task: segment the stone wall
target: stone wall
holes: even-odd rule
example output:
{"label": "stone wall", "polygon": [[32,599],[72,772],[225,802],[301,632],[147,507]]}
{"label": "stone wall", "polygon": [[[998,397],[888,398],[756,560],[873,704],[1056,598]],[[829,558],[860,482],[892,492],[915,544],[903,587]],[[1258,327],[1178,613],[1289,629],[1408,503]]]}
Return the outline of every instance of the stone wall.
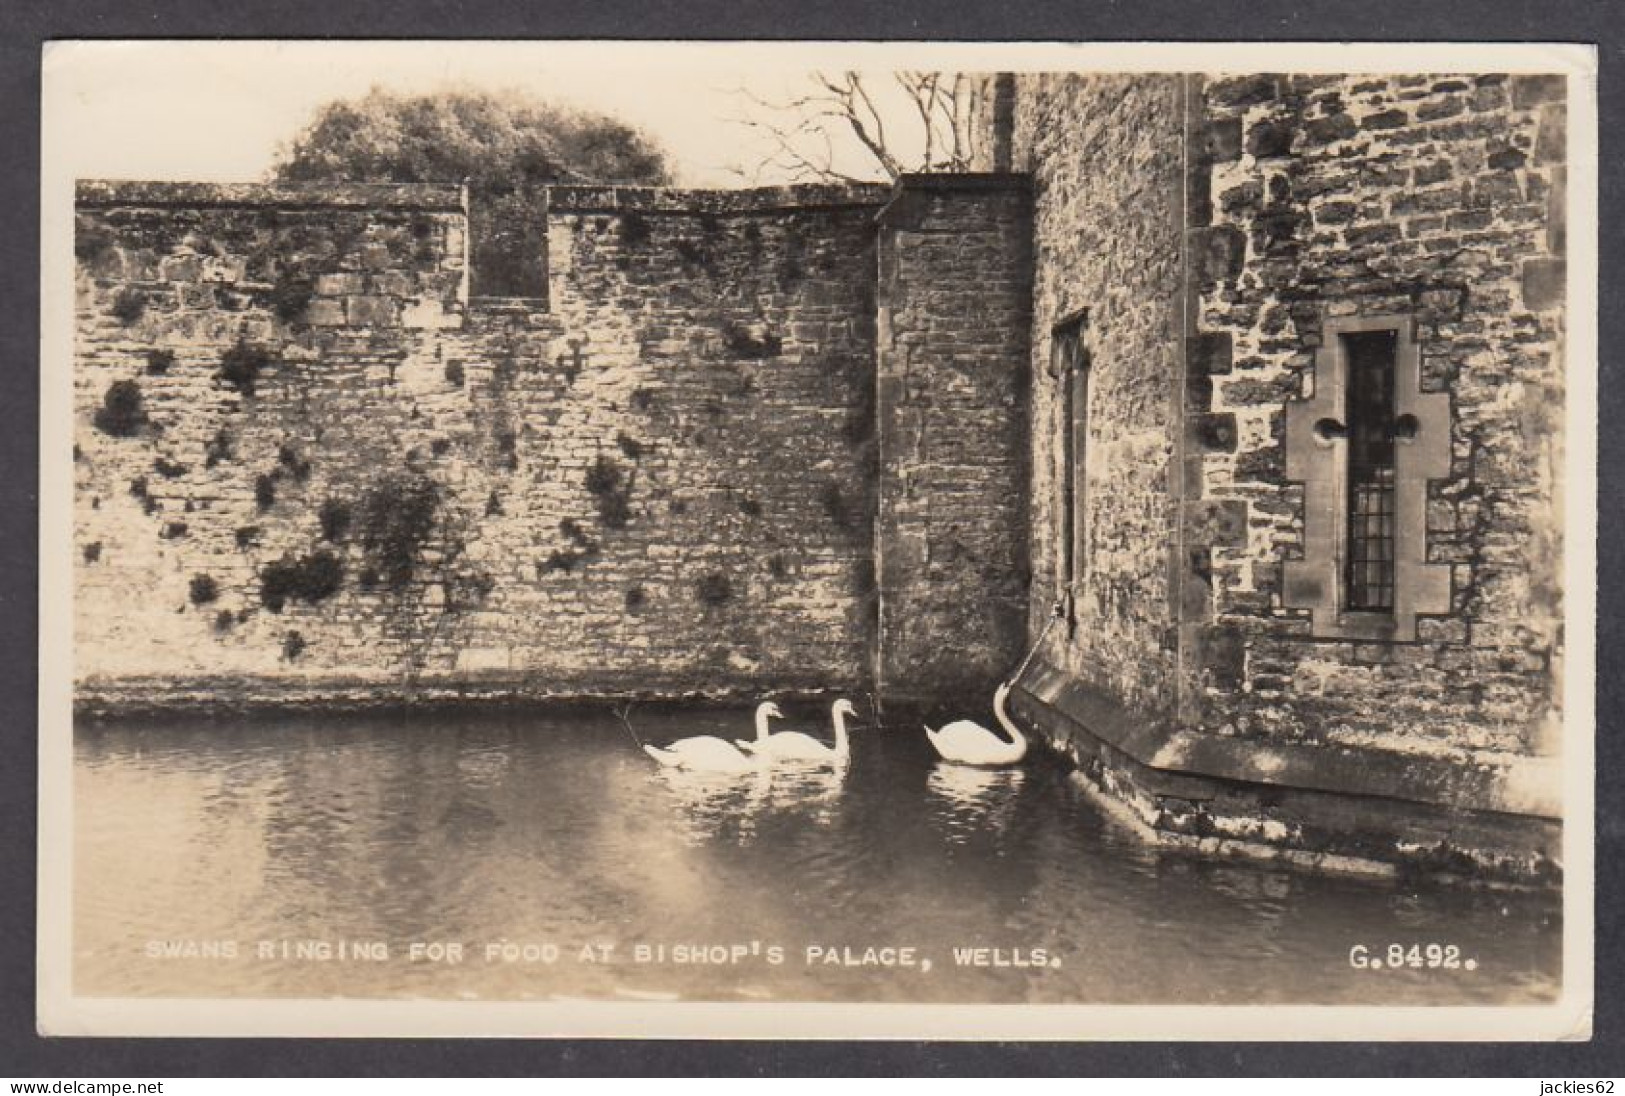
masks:
{"label": "stone wall", "polygon": [[[1198,170],[1211,198],[1197,236],[1221,261],[1201,287],[1197,361],[1207,418],[1219,418],[1235,444],[1202,453],[1202,495],[1245,515],[1246,534],[1210,553],[1211,621],[1197,629],[1192,685],[1201,690],[1201,723],[1221,733],[1380,747],[1414,753],[1542,754],[1555,747],[1561,558],[1558,476],[1562,465],[1564,104],[1562,78],[1518,76],[1297,77],[1265,75],[1204,81],[1192,94],[1201,125]],[[1399,315],[1413,323],[1421,392],[1447,397],[1447,457],[1425,489],[1425,559],[1447,578],[1448,596],[1416,624],[1416,642],[1378,643],[1319,638],[1282,584],[1283,562],[1303,557],[1304,487],[1283,475],[1286,403],[1313,395],[1313,362],[1329,324]]]}
{"label": "stone wall", "polygon": [[[1019,77],[1013,120],[1013,169],[1032,174],[1034,254],[1031,354],[1033,443],[1031,457],[1032,602],[1030,630],[1036,635],[1056,598],[1068,598],[1072,616],[1051,632],[1044,658],[1149,719],[1172,719],[1177,692],[1171,553],[1177,550],[1177,519],[1171,488],[1177,469],[1176,423],[1182,325],[1180,80],[1176,77],[1045,75]],[[1064,387],[1054,356],[1054,327],[1071,317],[1080,320],[1088,361],[1089,452],[1078,500],[1086,542],[1073,588],[1062,574]]]}
{"label": "stone wall", "polygon": [[359,187],[312,190],[84,184],[79,193],[76,468],[77,646],[82,696],[124,700],[192,696],[389,698],[471,690],[528,695],[856,687],[870,680],[873,638],[873,443],[875,212],[890,191],[879,187],[728,193],[556,190],[548,220],[548,301],[467,299],[464,212],[456,190]]}
{"label": "stone wall", "polygon": [[1026,560],[1027,366],[1031,305],[1031,219],[1025,178],[1006,175],[958,176],[912,177],[881,217],[878,348],[880,464],[878,526],[882,661],[878,676],[888,695],[948,701],[986,698],[1024,647],[1028,581]]}
{"label": "stone wall", "polygon": [[[1561,807],[1555,763],[1561,671],[1561,490],[1563,395],[1564,82],[1543,76],[1033,75],[1016,76],[1006,138],[1013,170],[1033,176],[1032,636],[1044,627],[1049,600],[1064,596],[1065,370],[1057,360],[1057,323],[1080,329],[1089,388],[1087,440],[1078,456],[1084,547],[1068,620],[1056,628],[1013,706],[1151,835],[1207,849],[1242,848],[1343,866],[1376,862],[1544,879],[1556,875]],[[1288,437],[1316,396],[1317,364],[1334,357],[1340,332],[1377,324],[1401,329],[1400,410],[1414,411],[1398,444],[1400,468],[1425,469],[1399,527],[1419,556],[1401,569],[1407,619],[1386,628],[1310,607],[1330,592],[1285,578],[1308,564],[1307,489],[1299,466],[1338,452],[1336,435]],[[1370,797],[1406,804],[1383,814],[1348,806]]]}

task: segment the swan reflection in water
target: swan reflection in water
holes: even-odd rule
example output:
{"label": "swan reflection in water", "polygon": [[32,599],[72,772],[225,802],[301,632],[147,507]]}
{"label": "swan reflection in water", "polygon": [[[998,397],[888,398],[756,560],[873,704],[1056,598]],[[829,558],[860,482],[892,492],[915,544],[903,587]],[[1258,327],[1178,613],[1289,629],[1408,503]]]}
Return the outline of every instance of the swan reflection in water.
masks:
{"label": "swan reflection in water", "polygon": [[736,773],[662,766],[652,773],[650,779],[670,792],[675,826],[689,844],[699,844],[718,839],[742,840],[754,833],[756,817],[766,800],[770,776],[765,769]]}
{"label": "swan reflection in water", "polygon": [[769,807],[776,813],[804,813],[810,822],[827,826],[835,817],[835,808],[841,797],[847,773],[846,764],[829,765],[817,762],[780,761],[771,768],[768,786]]}
{"label": "swan reflection in water", "polygon": [[1026,771],[1020,768],[982,768],[940,761],[930,772],[926,781],[929,792],[945,801],[946,809],[938,816],[946,823],[948,841],[958,844],[966,843],[974,834],[1002,834],[1011,823],[1020,790],[1026,779]]}
{"label": "swan reflection in water", "polygon": [[767,814],[797,814],[816,824],[828,825],[832,820],[843,789],[846,767],[812,762],[778,761],[742,774],[677,768],[657,768],[650,776],[670,793],[675,824],[691,845],[719,839],[742,841],[755,834],[758,822]]}

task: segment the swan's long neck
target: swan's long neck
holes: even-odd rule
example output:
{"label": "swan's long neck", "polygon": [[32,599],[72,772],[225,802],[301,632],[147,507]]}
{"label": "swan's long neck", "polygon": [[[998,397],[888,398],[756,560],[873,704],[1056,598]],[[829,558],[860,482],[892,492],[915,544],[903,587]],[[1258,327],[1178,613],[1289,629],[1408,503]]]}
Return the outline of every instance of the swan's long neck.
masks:
{"label": "swan's long neck", "polygon": [[850,754],[850,746],[845,713],[843,709],[838,706],[832,709],[832,716],[834,727],[836,755],[841,758],[847,758]]}
{"label": "swan's long neck", "polygon": [[770,736],[769,726],[769,715],[766,703],[758,707],[755,714],[756,740],[761,742]]}
{"label": "swan's long neck", "polygon": [[1010,738],[1013,744],[1019,744],[1025,742],[1025,737],[1011,719],[1006,710],[1006,700],[1011,688],[1009,681],[1000,685],[994,694],[993,707],[994,713],[1001,727]]}

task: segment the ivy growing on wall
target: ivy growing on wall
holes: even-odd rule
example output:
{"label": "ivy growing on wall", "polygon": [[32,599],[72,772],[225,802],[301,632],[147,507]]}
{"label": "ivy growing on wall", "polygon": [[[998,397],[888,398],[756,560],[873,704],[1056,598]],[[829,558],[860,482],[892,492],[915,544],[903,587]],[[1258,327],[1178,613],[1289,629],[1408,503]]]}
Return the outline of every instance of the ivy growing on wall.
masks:
{"label": "ivy growing on wall", "polygon": [[303,556],[287,555],[266,565],[261,574],[261,602],[273,612],[280,612],[289,601],[300,601],[310,604],[321,602],[340,590],[344,574],[344,562],[332,551],[321,549]]}
{"label": "ivy growing on wall", "polygon": [[370,487],[362,498],[355,514],[355,536],[367,558],[369,569],[375,573],[378,581],[392,589],[401,590],[411,581],[422,550],[433,532],[441,499],[437,485],[426,476],[412,471],[388,474]]}
{"label": "ivy growing on wall", "polygon": [[633,485],[632,480],[614,460],[606,455],[600,454],[588,470],[586,478],[586,488],[594,498],[600,521],[607,529],[622,529],[629,523],[632,515],[630,501]]}
{"label": "ivy growing on wall", "polygon": [[328,498],[323,501],[318,511],[318,517],[323,539],[331,543],[342,542],[349,530],[353,517],[353,508],[349,502],[338,498]]}

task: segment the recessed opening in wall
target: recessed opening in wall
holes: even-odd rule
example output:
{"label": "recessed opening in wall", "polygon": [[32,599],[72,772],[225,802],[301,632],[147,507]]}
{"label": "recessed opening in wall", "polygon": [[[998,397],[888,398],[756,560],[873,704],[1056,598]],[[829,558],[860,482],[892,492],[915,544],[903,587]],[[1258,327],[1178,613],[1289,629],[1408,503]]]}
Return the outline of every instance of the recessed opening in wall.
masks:
{"label": "recessed opening in wall", "polygon": [[547,292],[546,237],[546,187],[523,185],[503,188],[487,188],[471,195],[469,211],[470,294],[481,297],[545,299]]}
{"label": "recessed opening in wall", "polygon": [[1074,597],[1076,584],[1088,571],[1087,496],[1090,361],[1084,341],[1086,316],[1080,312],[1063,320],[1052,329],[1051,372],[1059,384],[1059,404],[1062,417],[1061,430],[1059,489],[1059,524],[1060,556],[1057,569],[1058,595],[1065,605],[1069,627],[1075,624]]}
{"label": "recessed opening in wall", "polygon": [[1346,432],[1348,444],[1346,496],[1345,607],[1352,611],[1391,613],[1394,607],[1396,572],[1397,428],[1395,375],[1397,331],[1381,330],[1342,334],[1347,365]]}
{"label": "recessed opening in wall", "polygon": [[1314,361],[1312,395],[1287,403],[1285,429],[1286,479],[1304,485],[1303,558],[1283,560],[1283,606],[1310,610],[1312,636],[1396,642],[1415,641],[1417,617],[1451,612],[1452,566],[1427,560],[1428,481],[1449,475],[1451,464],[1451,396],[1447,393],[1420,390],[1420,354],[1411,317],[1400,315],[1327,317]]}

